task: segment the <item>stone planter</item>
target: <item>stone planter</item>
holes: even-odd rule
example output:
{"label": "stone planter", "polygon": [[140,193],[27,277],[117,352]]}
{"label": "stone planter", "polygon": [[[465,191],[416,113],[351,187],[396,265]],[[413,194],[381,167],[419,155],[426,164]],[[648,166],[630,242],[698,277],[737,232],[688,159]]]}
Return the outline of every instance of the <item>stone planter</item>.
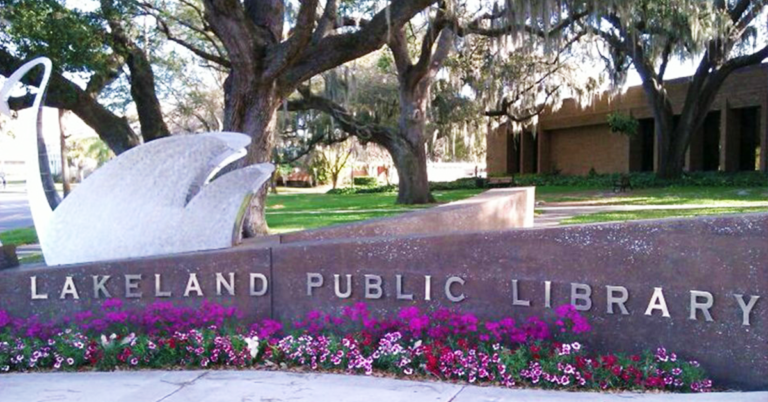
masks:
{"label": "stone planter", "polygon": [[16,253],[16,245],[0,245],[0,269],[15,267],[19,265]]}

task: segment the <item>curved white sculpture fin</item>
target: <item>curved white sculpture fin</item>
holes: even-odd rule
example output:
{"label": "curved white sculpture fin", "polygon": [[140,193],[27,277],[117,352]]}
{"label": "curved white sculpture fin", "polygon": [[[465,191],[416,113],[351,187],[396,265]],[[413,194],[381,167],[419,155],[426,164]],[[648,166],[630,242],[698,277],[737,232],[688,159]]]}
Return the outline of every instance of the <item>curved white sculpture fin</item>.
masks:
{"label": "curved white sculpture fin", "polygon": [[43,251],[48,265],[55,265],[159,255],[173,253],[232,247],[235,227],[239,228],[238,213],[241,207],[269,178],[274,168],[268,164],[256,165],[230,172],[207,184],[211,173],[222,168],[222,163],[244,153],[243,148],[251,139],[241,133],[208,133],[204,134],[175,136],[156,140],[127,151],[97,170],[73,191],[54,212],[50,227],[49,247]]}
{"label": "curved white sculpture fin", "polygon": [[[46,247],[48,235],[48,226],[53,212],[45,194],[40,174],[40,168],[38,160],[38,147],[36,135],[27,134],[28,139],[25,146],[27,177],[26,185],[30,208],[39,240],[44,253]],[[44,74],[34,101],[32,109],[37,111],[38,120],[42,116],[42,102],[52,70],[52,63],[48,58],[40,57],[25,63],[8,78],[0,91],[0,112],[10,116],[11,112],[8,102],[10,94],[25,74],[38,65],[44,65]]]}
{"label": "curved white sculpture fin", "polygon": [[[30,205],[42,250],[47,264],[54,265],[132,258],[229,247],[233,245],[242,224],[243,211],[252,197],[270,177],[274,167],[269,164],[256,165],[233,171],[211,181],[224,166],[245,155],[245,149],[250,143],[250,137],[239,133],[218,132],[162,138],[129,150],[96,171],[65,198],[55,211],[51,210],[43,189],[38,162],[36,136],[29,135],[27,187]],[[46,58],[38,58],[25,64],[6,81],[0,93],[0,112],[11,114],[8,102],[9,94],[24,74],[41,63],[46,69],[34,103],[39,118],[42,109],[41,105],[51,72],[51,61]]]}
{"label": "curved white sculpture fin", "polygon": [[186,208],[183,220],[184,228],[179,228],[180,231],[193,231],[199,233],[207,233],[205,237],[188,236],[186,245],[191,250],[211,248],[207,244],[215,243],[226,247],[232,245],[239,237],[245,211],[249,205],[253,195],[269,180],[275,167],[270,164],[260,164],[250,166],[227,173],[223,175],[204,187],[192,200]]}

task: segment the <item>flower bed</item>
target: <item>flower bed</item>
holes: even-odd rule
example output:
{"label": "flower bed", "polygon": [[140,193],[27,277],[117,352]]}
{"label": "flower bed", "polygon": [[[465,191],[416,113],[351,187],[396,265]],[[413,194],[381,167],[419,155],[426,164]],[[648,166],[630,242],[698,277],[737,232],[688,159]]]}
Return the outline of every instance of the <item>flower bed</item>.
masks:
{"label": "flower bed", "polygon": [[84,312],[76,315],[64,326],[52,326],[35,318],[19,320],[0,310],[0,371],[63,370],[193,367],[291,367],[365,374],[387,373],[405,377],[430,377],[444,380],[512,386],[529,386],[553,389],[616,390],[659,390],[681,392],[705,392],[713,386],[696,361],[685,361],[662,348],[633,355],[591,353],[577,338],[591,329],[588,323],[571,305],[556,309],[557,319],[551,324],[534,317],[520,324],[509,317],[498,321],[480,321],[473,315],[444,309],[426,312],[410,306],[392,316],[375,318],[363,303],[345,307],[340,314],[327,314],[315,311],[286,328],[278,321],[264,320],[246,326],[235,309],[207,302],[197,309],[175,306],[170,303],[156,303],[141,311],[126,310],[119,300],[107,300],[98,313]]}

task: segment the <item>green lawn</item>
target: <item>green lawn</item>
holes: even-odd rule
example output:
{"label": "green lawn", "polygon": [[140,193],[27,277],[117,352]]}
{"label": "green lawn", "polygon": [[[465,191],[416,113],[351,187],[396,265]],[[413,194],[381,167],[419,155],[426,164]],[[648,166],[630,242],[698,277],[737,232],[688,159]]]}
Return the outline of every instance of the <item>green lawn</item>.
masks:
{"label": "green lawn", "polygon": [[16,229],[0,233],[0,241],[5,245],[15,245],[34,244],[38,242],[37,236],[34,227],[30,227],[28,228]]}
{"label": "green lawn", "polygon": [[[619,212],[607,212],[578,216],[561,222],[565,224],[577,224],[597,222],[651,219],[732,213],[760,212],[768,211],[768,188],[697,187],[669,188],[659,188],[631,191],[627,193],[615,194],[608,189],[593,189],[581,187],[555,186],[541,186],[536,189],[536,199],[547,204],[558,202],[576,202],[588,205],[684,205],[703,204],[708,208],[682,210],[677,209]],[[269,194],[267,201],[267,221],[273,233],[281,233],[395,215],[417,209],[431,207],[435,205],[407,206],[395,204],[396,194],[392,193],[336,195],[287,192],[276,195]],[[18,245],[36,243],[37,239],[33,227],[0,233],[0,242]],[[464,199],[482,193],[481,189],[440,191],[433,193],[439,202],[444,203]]]}
{"label": "green lawn", "polygon": [[537,195],[537,201],[552,202],[581,202],[593,205],[689,205],[700,204],[710,206],[726,205],[731,206],[762,206],[768,204],[768,188],[763,187],[742,189],[730,187],[674,187],[637,190],[617,194],[607,189],[600,190],[571,187],[540,187],[536,189]]}
{"label": "green lawn", "polygon": [[[287,194],[269,195],[267,201],[266,218],[271,231],[275,233],[282,233],[331,225],[396,215],[413,210],[431,207],[435,205],[404,206],[395,204],[396,194],[392,193],[337,195],[319,194]],[[432,193],[440,204],[467,198],[479,194],[482,190],[469,190],[440,191]]]}
{"label": "green lawn", "polygon": [[618,221],[680,217],[739,213],[762,212],[768,211],[768,188],[763,187],[753,188],[713,187],[673,187],[636,190],[617,194],[607,189],[587,189],[572,187],[538,187],[537,192],[537,201],[542,201],[547,205],[554,203],[570,203],[578,205],[601,206],[629,205],[640,206],[701,205],[703,208],[687,209],[667,209],[628,211],[602,212],[577,216],[561,221],[562,225]]}
{"label": "green lawn", "polygon": [[653,219],[676,218],[711,215],[764,212],[768,212],[768,207],[740,207],[730,208],[727,207],[723,208],[680,209],[651,210],[606,212],[575,216],[561,221],[561,225],[567,225],[606,222]]}

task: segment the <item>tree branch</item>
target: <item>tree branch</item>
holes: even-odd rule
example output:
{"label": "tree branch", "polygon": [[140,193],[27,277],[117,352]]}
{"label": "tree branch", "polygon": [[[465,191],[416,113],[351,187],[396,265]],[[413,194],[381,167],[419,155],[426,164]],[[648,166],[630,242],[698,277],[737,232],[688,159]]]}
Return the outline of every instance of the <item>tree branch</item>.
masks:
{"label": "tree branch", "polygon": [[297,18],[296,25],[290,38],[274,46],[274,50],[268,53],[269,55],[267,62],[268,67],[264,74],[264,80],[270,80],[276,77],[289,67],[312,40],[318,2],[318,0],[301,0],[301,6]]}
{"label": "tree branch", "polygon": [[658,79],[663,82],[664,76],[667,68],[671,53],[672,49],[672,40],[668,39],[662,53],[661,58],[661,63],[658,74]]}
{"label": "tree branch", "polygon": [[752,0],[739,0],[732,9],[728,10],[729,15],[733,23],[735,24],[741,19],[742,15],[750,5],[752,2]]}
{"label": "tree branch", "polygon": [[187,49],[199,57],[228,68],[231,67],[231,63],[224,57],[211,54],[202,50],[186,41],[175,37],[171,34],[170,29],[164,21],[158,17],[155,17],[160,31],[165,35],[167,39],[178,44]]}
{"label": "tree branch", "polygon": [[327,0],[325,6],[322,16],[317,19],[318,25],[313,34],[312,41],[315,45],[330,32],[336,28],[336,24],[338,12],[338,0]]}
{"label": "tree branch", "polygon": [[216,35],[222,42],[228,54],[228,58],[232,68],[239,71],[257,71],[258,62],[256,56],[260,50],[267,46],[272,37],[271,33],[264,29],[259,29],[247,16],[239,0],[203,0],[206,20]]}
{"label": "tree branch", "polygon": [[313,76],[360,57],[378,49],[386,43],[388,37],[392,32],[396,32],[418,13],[438,0],[392,0],[387,9],[379,12],[366,24],[359,31],[326,37],[315,46],[309,47],[279,79],[280,87],[284,94],[290,94],[296,86]]}
{"label": "tree branch", "polygon": [[438,42],[438,38],[441,34],[443,30],[448,24],[444,9],[440,8],[437,12],[435,19],[429,23],[427,30],[423,37],[421,47],[419,58],[414,67],[417,71],[425,73],[430,65],[433,57],[433,47]]}
{"label": "tree branch", "polygon": [[413,66],[411,57],[408,48],[407,40],[405,34],[405,30],[402,28],[392,33],[388,46],[392,53],[396,68],[398,72],[398,75],[403,76],[407,74]]}
{"label": "tree branch", "polygon": [[[90,95],[58,72],[54,71],[51,76],[48,89],[44,101],[45,106],[63,109],[71,110],[89,126],[95,130],[99,135],[115,153],[119,154],[141,143],[140,139],[133,131],[127,121],[123,118],[115,115],[100,104]],[[4,49],[0,47],[0,74],[8,77],[24,63]],[[12,98],[9,103],[13,110],[20,110],[32,106],[33,97],[29,95],[18,98]],[[27,74],[22,80],[23,85],[39,86],[42,76],[42,72],[35,74]]]}
{"label": "tree branch", "polygon": [[527,122],[536,116],[540,115],[545,109],[553,95],[559,90],[560,86],[557,86],[547,92],[544,101],[536,107],[527,109],[527,114],[521,115],[514,114],[510,107],[514,103],[506,100],[502,101],[502,107],[498,110],[487,111],[483,114],[488,117],[506,117],[510,120],[519,123]]}
{"label": "tree branch", "polygon": [[724,73],[725,75],[729,74],[735,70],[744,67],[752,65],[761,63],[764,59],[768,58],[768,45],[758,51],[754,53],[747,55],[740,56],[729,60],[718,70],[718,73]]}
{"label": "tree branch", "polygon": [[124,64],[124,59],[113,53],[110,57],[108,70],[104,72],[98,71],[93,74],[86,86],[85,92],[89,94],[91,97],[96,98],[101,91],[117,79],[122,72],[122,68]]}
{"label": "tree branch", "polygon": [[[747,28],[761,12],[764,7],[768,4],[768,0],[754,0],[754,5],[750,8],[740,5],[746,0],[741,0],[730,13],[734,26],[732,37],[737,39],[742,37]],[[747,3],[752,3],[752,1],[747,1]]]}
{"label": "tree branch", "polygon": [[101,0],[101,6],[103,14],[111,30],[110,35],[113,42],[112,49],[125,59],[130,71],[130,82],[131,96],[136,105],[138,115],[144,140],[149,141],[171,135],[165,122],[155,88],[154,73],[146,54],[125,32],[118,12],[115,8],[112,0]]}
{"label": "tree branch", "polygon": [[316,110],[327,114],[334,119],[341,129],[347,133],[356,137],[363,143],[370,141],[386,147],[397,134],[388,127],[380,125],[364,123],[358,120],[345,108],[329,99],[311,94],[308,88],[303,87],[298,91],[302,94],[302,99],[295,99],[287,102],[287,107],[289,111],[297,111]]}
{"label": "tree branch", "polygon": [[590,14],[584,11],[570,15],[562,20],[548,31],[526,24],[520,27],[516,27],[513,23],[510,23],[498,28],[484,28],[480,26],[480,22],[485,19],[493,19],[500,18],[504,13],[500,12],[498,16],[494,17],[489,15],[484,15],[474,20],[465,26],[461,26],[456,20],[454,30],[458,36],[463,37],[471,34],[489,37],[498,37],[510,34],[517,28],[521,29],[527,33],[538,36],[542,38],[558,34],[570,26],[577,21]]}

